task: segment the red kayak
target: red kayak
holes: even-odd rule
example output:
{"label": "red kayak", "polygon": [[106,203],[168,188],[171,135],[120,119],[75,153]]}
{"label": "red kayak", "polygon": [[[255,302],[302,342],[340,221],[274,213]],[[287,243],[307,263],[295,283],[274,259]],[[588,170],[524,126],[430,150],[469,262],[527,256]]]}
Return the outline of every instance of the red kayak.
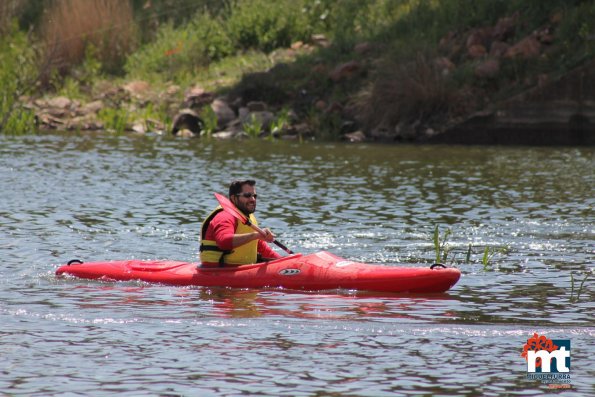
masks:
{"label": "red kayak", "polygon": [[124,281],[136,280],[180,286],[224,286],[238,288],[255,288],[274,287],[290,289],[315,291],[340,289],[406,293],[436,293],[448,291],[460,279],[460,270],[453,268],[445,268],[441,265],[435,265],[430,268],[383,266],[349,261],[327,252],[323,251],[308,255],[296,254],[284,257],[273,261],[236,267],[205,268],[196,263],[158,260],[157,261],[135,260],[82,263],[76,260],[57,268],[56,275],[68,274],[79,278]]}

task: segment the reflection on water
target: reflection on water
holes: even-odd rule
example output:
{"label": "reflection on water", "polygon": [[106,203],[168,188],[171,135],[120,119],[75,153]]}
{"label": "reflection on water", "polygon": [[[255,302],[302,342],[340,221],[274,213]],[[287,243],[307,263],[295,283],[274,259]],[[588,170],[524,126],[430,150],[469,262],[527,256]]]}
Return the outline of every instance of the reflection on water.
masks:
{"label": "reflection on water", "polygon": [[[60,393],[106,395],[368,395],[538,395],[548,388],[525,378],[526,364],[519,355],[527,338],[537,331],[551,338],[572,339],[572,390],[563,395],[588,395],[593,389],[595,275],[585,280],[578,300],[576,290],[595,265],[593,216],[594,152],[592,148],[527,148],[303,144],[249,141],[238,143],[127,137],[71,136],[53,135],[0,138],[0,259],[0,349],[1,363],[0,389],[11,395],[55,395]],[[324,249],[350,259],[393,266],[403,263],[430,263],[435,259],[431,237],[435,224],[453,229],[450,244],[463,277],[450,293],[429,296],[373,294],[349,291],[298,293],[294,291],[215,288],[179,288],[141,283],[109,283],[53,277],[56,266],[73,258],[95,260],[127,258],[197,260],[199,222],[217,205],[212,192],[224,192],[231,178],[257,177],[259,219],[295,252],[309,253]],[[506,255],[496,255],[486,268],[480,263],[485,246],[510,248]],[[472,264],[461,263],[471,243]]]}

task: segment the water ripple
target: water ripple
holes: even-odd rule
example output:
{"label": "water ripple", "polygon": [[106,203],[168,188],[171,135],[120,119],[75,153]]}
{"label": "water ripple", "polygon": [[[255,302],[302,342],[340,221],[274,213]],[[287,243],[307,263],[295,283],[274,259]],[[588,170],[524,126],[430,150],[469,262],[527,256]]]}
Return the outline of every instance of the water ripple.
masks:
{"label": "water ripple", "polygon": [[[297,396],[342,395],[375,396],[464,395],[468,396],[535,395],[548,392],[547,387],[526,379],[526,365],[520,355],[524,343],[535,331],[553,338],[572,340],[572,388],[563,395],[587,395],[592,391],[595,374],[590,363],[595,350],[594,228],[593,223],[594,153],[592,148],[527,148],[297,144],[282,142],[211,142],[127,137],[55,134],[0,138],[0,255],[3,265],[0,269],[0,390],[11,395],[105,395],[293,395]],[[216,204],[212,192],[224,192],[231,178],[257,177],[260,222],[276,231],[278,238],[295,251],[307,253],[325,249],[350,259],[393,266],[434,263],[435,256],[432,238],[435,224],[451,229],[449,263],[460,268],[464,276],[451,292],[434,296],[375,294],[338,290],[321,293],[217,288],[176,288],[138,282],[112,283],[54,277],[55,267],[71,259],[96,260],[135,258],[197,260],[199,224]],[[481,264],[485,247],[507,247],[506,253],[496,252],[488,265]],[[471,264],[463,261],[471,244]]]}

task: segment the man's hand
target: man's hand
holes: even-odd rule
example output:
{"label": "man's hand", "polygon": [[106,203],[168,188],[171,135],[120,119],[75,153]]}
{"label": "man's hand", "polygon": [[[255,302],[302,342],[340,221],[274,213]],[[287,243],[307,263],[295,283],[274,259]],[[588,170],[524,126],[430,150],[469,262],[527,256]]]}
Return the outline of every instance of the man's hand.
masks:
{"label": "man's hand", "polygon": [[259,237],[260,239],[270,243],[271,241],[272,243],[275,239],[275,235],[267,228],[262,229],[262,230],[264,233],[264,235],[259,233]]}

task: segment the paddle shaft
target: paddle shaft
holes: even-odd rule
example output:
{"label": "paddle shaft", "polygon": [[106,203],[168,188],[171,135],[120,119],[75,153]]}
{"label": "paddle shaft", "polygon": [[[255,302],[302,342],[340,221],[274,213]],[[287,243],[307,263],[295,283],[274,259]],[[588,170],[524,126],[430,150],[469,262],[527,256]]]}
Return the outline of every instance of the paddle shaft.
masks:
{"label": "paddle shaft", "polygon": [[[256,225],[252,224],[249,220],[245,220],[244,224],[250,227],[254,230],[261,234],[262,236],[266,236],[266,233],[261,228]],[[275,240],[271,241],[280,248],[282,249],[289,254],[293,254],[293,251],[292,251],[286,247],[286,246],[275,239]]]}

